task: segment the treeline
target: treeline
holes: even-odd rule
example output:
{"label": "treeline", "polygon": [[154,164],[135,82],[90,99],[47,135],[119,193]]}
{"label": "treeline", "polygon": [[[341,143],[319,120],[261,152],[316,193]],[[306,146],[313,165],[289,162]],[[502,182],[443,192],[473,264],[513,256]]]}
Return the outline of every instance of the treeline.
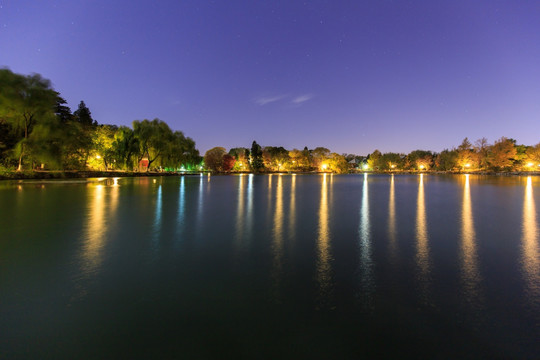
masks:
{"label": "treeline", "polygon": [[219,172],[266,172],[295,171],[308,172],[323,171],[341,173],[360,171],[481,171],[505,172],[520,171],[540,171],[540,143],[534,146],[517,145],[515,140],[503,137],[491,144],[484,138],[477,140],[473,145],[466,137],[457,148],[446,149],[439,153],[423,150],[415,150],[408,154],[388,152],[382,154],[378,149],[366,156],[361,156],[353,154],[337,154],[324,147],[287,150],[282,147],[261,147],[255,140],[250,148],[239,147],[230,149],[228,153],[224,147],[216,147],[207,151],[204,156],[204,163],[208,170]]}
{"label": "treeline", "polygon": [[202,160],[193,140],[179,131],[174,131],[164,122],[158,119],[151,120],[134,121],[131,127],[99,124],[93,119],[90,111],[82,100],[73,114],[59,93],[52,89],[50,81],[37,74],[27,76],[14,73],[8,69],[0,69],[0,166],[7,170],[40,169],[83,170],[91,169],[100,170],[141,170],[170,168],[174,169],[199,167]]}
{"label": "treeline", "polygon": [[378,149],[368,155],[362,164],[363,169],[378,171],[415,170],[460,171],[492,171],[496,172],[529,171],[540,171],[540,143],[533,146],[517,145],[515,140],[503,137],[490,144],[486,138],[478,139],[473,145],[466,137],[457,148],[446,149],[439,153],[422,150],[416,150],[406,155],[398,153],[381,153]]}
{"label": "treeline", "polygon": [[300,171],[304,172],[319,171],[325,171],[339,173],[348,173],[351,167],[344,155],[333,153],[328,148],[320,147],[310,150],[306,147],[302,150],[294,149],[289,151],[282,147],[267,146],[263,148],[254,140],[250,148],[239,147],[230,149],[228,153],[224,147],[216,147],[207,151],[204,156],[204,162],[207,169],[212,171],[221,172],[245,172],[243,171],[258,172]]}

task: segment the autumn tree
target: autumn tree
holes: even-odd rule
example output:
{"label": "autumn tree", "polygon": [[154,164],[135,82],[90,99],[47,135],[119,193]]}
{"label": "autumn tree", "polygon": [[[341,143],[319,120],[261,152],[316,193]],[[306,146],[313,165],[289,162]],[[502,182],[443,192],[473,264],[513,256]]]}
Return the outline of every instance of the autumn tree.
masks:
{"label": "autumn tree", "polygon": [[479,168],[485,169],[489,166],[488,159],[489,152],[490,146],[487,139],[484,136],[483,138],[476,140],[474,146],[474,151],[477,157],[477,163]]}
{"label": "autumn tree", "polygon": [[506,137],[502,137],[496,141],[490,148],[488,156],[488,163],[495,171],[502,170],[510,170],[514,162],[517,153],[515,146],[515,141]]}
{"label": "autumn tree", "polygon": [[215,147],[205,152],[204,158],[204,162],[207,169],[216,172],[221,172],[223,169],[223,158],[226,153],[225,148],[221,147]]}
{"label": "autumn tree", "polygon": [[457,155],[456,162],[458,167],[462,170],[467,168],[474,167],[476,164],[477,157],[470,142],[467,137],[466,137],[458,147],[457,150]]}
{"label": "autumn tree", "polygon": [[344,156],[341,155],[336,153],[329,153],[325,162],[328,166],[328,169],[333,172],[340,174],[347,173],[349,170],[349,164]]}
{"label": "autumn tree", "polygon": [[222,158],[222,170],[225,172],[229,172],[233,169],[235,162],[235,158],[232,156],[226,153],[225,153]]}
{"label": "autumn tree", "polygon": [[527,163],[531,163],[534,166],[538,168],[540,165],[540,143],[536,144],[536,145],[528,147],[526,151],[526,159]]}

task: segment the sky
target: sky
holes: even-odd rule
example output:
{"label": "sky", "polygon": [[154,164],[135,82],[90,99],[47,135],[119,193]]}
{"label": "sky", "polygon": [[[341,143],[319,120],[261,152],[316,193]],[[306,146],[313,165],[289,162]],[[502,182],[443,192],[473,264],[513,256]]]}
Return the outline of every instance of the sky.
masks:
{"label": "sky", "polygon": [[472,141],[484,137],[491,143],[503,136],[515,139],[518,144],[534,145],[540,141],[540,1],[455,0],[451,1],[345,1],[281,1],[241,0],[203,1],[72,0],[60,1],[0,0],[0,66],[21,74],[38,73],[52,81],[54,87],[74,110],[84,101],[100,124],[130,125],[135,120],[159,118],[194,139],[201,153],[215,146],[231,147],[250,147],[253,139],[263,146],[282,146],[288,149],[323,146],[335,152],[366,155],[374,150],[407,153],[416,149],[439,151],[459,145],[466,136]]}

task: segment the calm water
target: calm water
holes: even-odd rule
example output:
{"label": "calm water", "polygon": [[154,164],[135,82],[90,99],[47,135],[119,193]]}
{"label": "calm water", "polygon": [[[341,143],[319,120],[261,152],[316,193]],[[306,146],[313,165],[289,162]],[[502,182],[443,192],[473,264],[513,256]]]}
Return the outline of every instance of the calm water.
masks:
{"label": "calm water", "polygon": [[539,234],[540,178],[520,177],[342,175],[246,175],[242,176],[196,176],[176,178],[94,179],[89,181],[0,183],[0,358],[274,358],[317,358],[402,357],[406,354],[432,358],[540,358],[540,271]]}

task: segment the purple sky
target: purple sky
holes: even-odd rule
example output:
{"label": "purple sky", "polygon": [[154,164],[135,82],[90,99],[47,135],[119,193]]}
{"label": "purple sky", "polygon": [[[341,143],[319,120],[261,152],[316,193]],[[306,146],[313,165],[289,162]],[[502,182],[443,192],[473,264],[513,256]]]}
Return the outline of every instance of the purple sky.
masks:
{"label": "purple sky", "polygon": [[194,139],[202,153],[214,146],[250,146],[254,139],[260,144],[297,148],[323,146],[339,153],[367,154],[377,148],[384,152],[409,152],[415,149],[443,150],[458,145],[466,135],[472,141],[485,136],[491,142],[502,136],[514,138],[519,143],[531,145],[540,142],[540,1],[359,1],[259,1],[255,0],[189,1],[60,1],[0,0],[0,65],[22,74],[37,72],[50,79],[73,110],[84,99],[98,123],[129,125],[135,120],[159,118]]}

